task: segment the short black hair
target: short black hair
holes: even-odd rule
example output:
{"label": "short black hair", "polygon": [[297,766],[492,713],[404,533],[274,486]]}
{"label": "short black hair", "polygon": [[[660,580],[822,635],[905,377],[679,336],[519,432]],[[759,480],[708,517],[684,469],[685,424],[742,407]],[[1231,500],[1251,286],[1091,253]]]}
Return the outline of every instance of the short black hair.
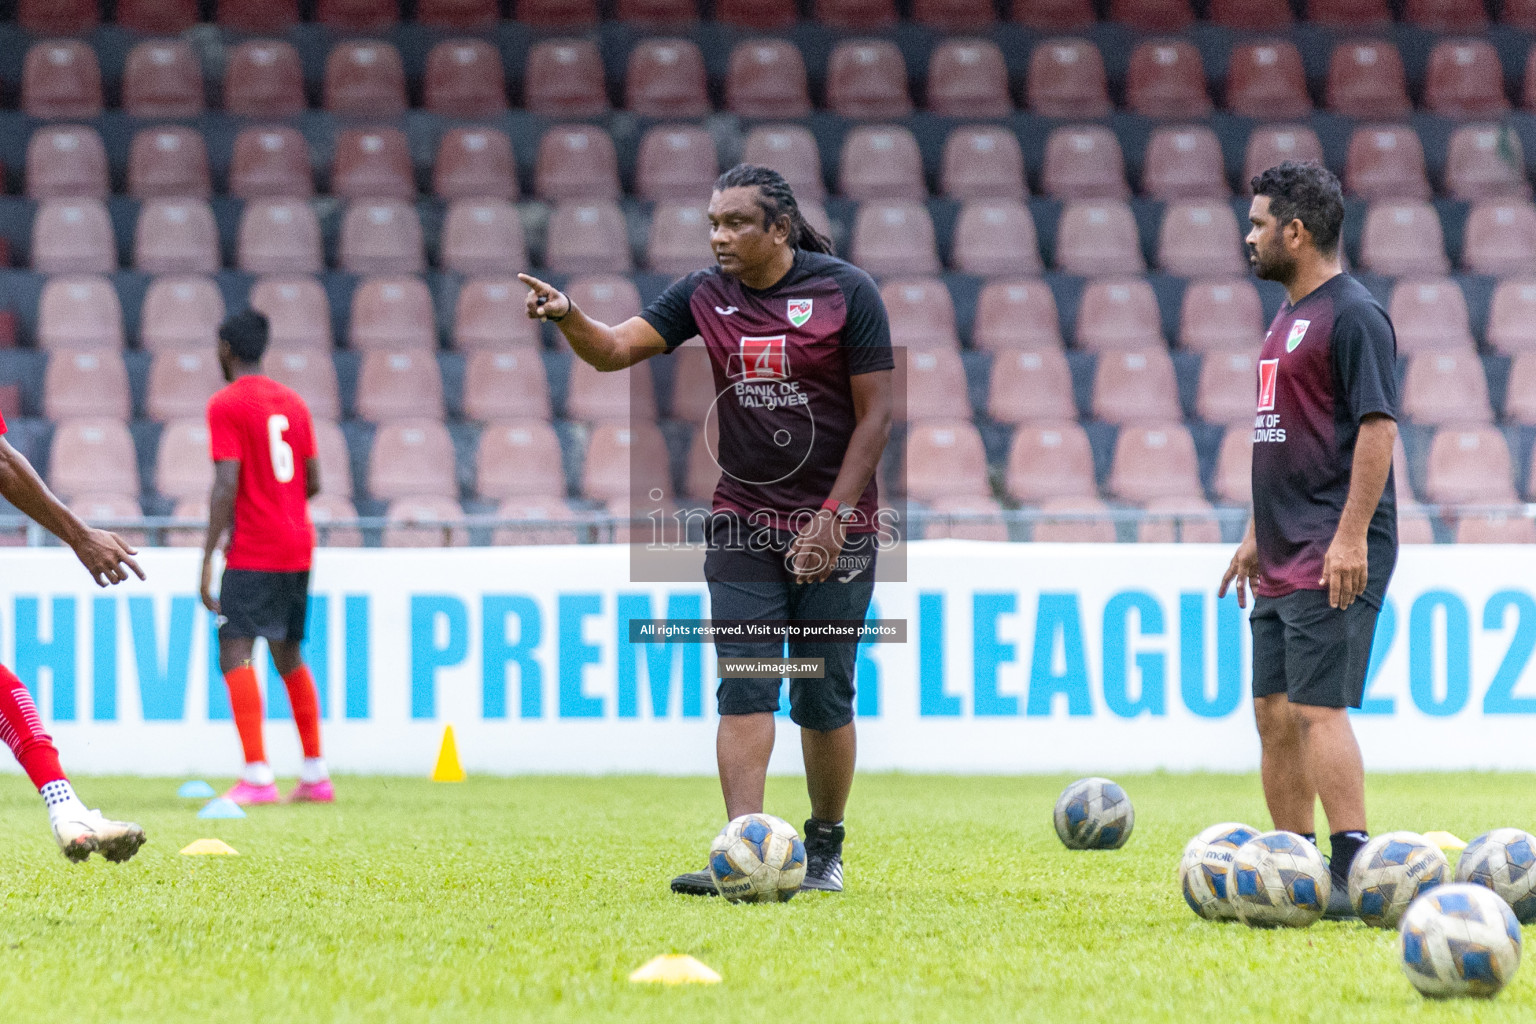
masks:
{"label": "short black hair", "polygon": [[228,344],[234,357],[243,363],[255,364],[260,362],[269,342],[270,328],[268,317],[255,310],[248,309],[225,320],[219,328],[218,338]]}
{"label": "short black hair", "polygon": [[1329,256],[1337,251],[1344,214],[1343,192],[1338,178],[1327,168],[1315,162],[1287,161],[1268,169],[1252,179],[1251,185],[1254,196],[1268,196],[1271,210],[1281,228],[1298,218],[1310,233],[1319,252]]}

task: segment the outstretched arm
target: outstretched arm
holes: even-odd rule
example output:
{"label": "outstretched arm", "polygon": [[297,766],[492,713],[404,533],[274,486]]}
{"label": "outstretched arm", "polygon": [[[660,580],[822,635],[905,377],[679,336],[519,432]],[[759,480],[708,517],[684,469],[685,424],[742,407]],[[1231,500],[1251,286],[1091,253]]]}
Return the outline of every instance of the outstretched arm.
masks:
{"label": "outstretched arm", "polygon": [[527,313],[530,318],[555,323],[577,356],[600,371],[621,370],[667,350],[666,342],[650,324],[640,317],[632,317],[617,326],[609,326],[586,316],[564,293],[545,282],[526,274],[518,274],[519,279],[531,289],[527,297]]}
{"label": "outstretched arm", "polygon": [[220,614],[219,601],[212,595],[212,556],[233,521],[235,499],[239,481],[240,463],[237,459],[221,459],[214,462],[215,478],[209,501],[209,520],[205,538],[201,576],[200,591],[203,604],[211,613]]}
{"label": "outstretched arm", "polygon": [[27,459],[6,440],[0,436],[0,495],[71,548],[99,586],[119,583],[127,579],[130,570],[143,580],[144,574],[133,557],[136,552],[114,533],[90,528],[52,493]]}

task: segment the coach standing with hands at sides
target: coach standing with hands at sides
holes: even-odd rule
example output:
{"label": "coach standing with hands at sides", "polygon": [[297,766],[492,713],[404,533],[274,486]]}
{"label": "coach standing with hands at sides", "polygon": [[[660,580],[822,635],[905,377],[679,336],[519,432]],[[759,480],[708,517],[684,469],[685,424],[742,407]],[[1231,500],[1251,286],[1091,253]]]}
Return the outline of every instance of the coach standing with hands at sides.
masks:
{"label": "coach standing with hands at sides", "polygon": [[[784,177],[767,168],[740,164],[718,178],[709,201],[710,243],[717,265],[682,277],[638,316],[612,327],[589,319],[554,287],[527,275],[529,315],[555,322],[577,356],[600,370],[620,370],[701,336],[713,370],[722,475],[712,503],[704,570],[715,621],[864,620],[873,588],[877,507],[875,473],[888,439],[892,415],[893,354],[885,309],[874,282],[863,271],[831,255],[831,243],[806,222]],[[853,781],[856,745],[853,718],[855,642],[789,642],[791,658],[824,658],[825,678],[790,680],[791,719],[800,726],[812,818],[804,824],[807,868],[802,888],[842,891],[843,813]],[[722,678],[718,690],[717,762],[728,819],[761,811],[782,678]],[[784,640],[716,642],[719,657],[784,657]],[[692,895],[716,894],[708,870],[675,877],[672,891]]]}
{"label": "coach standing with hands at sides", "polygon": [[1397,527],[1392,465],[1397,409],[1395,334],[1387,314],[1364,287],[1341,269],[1338,252],[1344,205],[1338,178],[1316,163],[1285,162],[1254,178],[1247,245],[1256,276],[1283,284],[1288,296],[1265,337],[1259,362],[1252,476],[1253,520],[1220,585],[1221,597],[1235,579],[1239,606],[1246,606],[1246,585],[1253,587],[1253,692],[1265,796],[1274,826],[1315,840],[1314,803],[1320,798],[1329,823],[1332,882],[1327,917],[1354,917],[1347,895],[1348,868],[1367,837],[1362,760],[1346,709],[1362,704],[1376,621],[1397,556]]}

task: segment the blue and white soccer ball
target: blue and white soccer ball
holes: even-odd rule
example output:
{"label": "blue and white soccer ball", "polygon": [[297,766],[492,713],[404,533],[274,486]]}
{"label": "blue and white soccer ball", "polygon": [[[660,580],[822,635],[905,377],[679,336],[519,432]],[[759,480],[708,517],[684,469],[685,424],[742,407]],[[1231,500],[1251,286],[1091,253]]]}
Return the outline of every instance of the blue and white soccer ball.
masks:
{"label": "blue and white soccer ball", "polygon": [[1230,920],[1238,916],[1227,895],[1227,873],[1237,849],[1259,834],[1257,830],[1241,823],[1229,822],[1211,826],[1201,832],[1186,845],[1179,866],[1179,885],[1186,902],[1199,917],[1212,920]]}
{"label": "blue and white soccer ball", "polygon": [[1258,835],[1241,846],[1234,855],[1227,878],[1227,893],[1240,921],[1255,927],[1307,927],[1321,917],[1327,906],[1331,888],[1330,868],[1315,846],[1301,835],[1284,831],[1272,831]]}
{"label": "blue and white soccer ball", "polygon": [[1521,931],[1512,909],[1492,890],[1475,884],[1453,883],[1434,888],[1414,901],[1403,916],[1400,927],[1399,948],[1403,970],[1416,989],[1425,996],[1437,998],[1460,996],[1491,997],[1501,990],[1518,969],[1521,953]]}
{"label": "blue and white soccer ball", "polygon": [[1455,881],[1475,883],[1491,889],[1507,903],[1522,924],[1536,923],[1536,837],[1516,828],[1501,828],[1475,838],[1460,855],[1455,874]]}
{"label": "blue and white soccer ball", "polygon": [[710,871],[719,893],[731,902],[781,902],[789,900],[799,889],[806,871],[807,861],[804,844],[795,829],[786,821],[768,814],[757,813],[744,815],[730,821],[712,842],[709,860]]}
{"label": "blue and white soccer ball", "polygon": [[1449,863],[1440,848],[1421,835],[1406,831],[1396,831],[1373,837],[1357,853],[1347,878],[1350,902],[1364,923],[1380,928],[1396,928],[1404,912],[1417,896],[1451,880]]}
{"label": "blue and white soccer ball", "polygon": [[1118,849],[1125,844],[1134,826],[1134,809],[1124,789],[1110,779],[1091,777],[1075,781],[1062,792],[1054,807],[1054,827],[1062,842],[1070,849]]}

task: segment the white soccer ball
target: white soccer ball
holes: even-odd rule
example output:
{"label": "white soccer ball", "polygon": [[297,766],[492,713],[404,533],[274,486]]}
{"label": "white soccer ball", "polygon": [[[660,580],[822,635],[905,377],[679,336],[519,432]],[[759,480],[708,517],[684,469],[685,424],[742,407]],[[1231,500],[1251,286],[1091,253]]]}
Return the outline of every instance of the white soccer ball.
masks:
{"label": "white soccer ball", "polygon": [[787,821],[762,813],[744,815],[730,821],[712,842],[709,860],[711,874],[719,893],[731,902],[780,902],[789,900],[799,889],[805,874],[807,863],[805,847],[796,830]]}
{"label": "white soccer ball", "polygon": [[1117,849],[1123,846],[1131,834],[1134,824],[1134,809],[1124,790],[1110,779],[1091,777],[1072,782],[1060,795],[1054,809],[1054,825],[1059,838],[1070,849]]}
{"label": "white soccer ball", "polygon": [[1458,996],[1491,997],[1504,987],[1517,970],[1521,953],[1521,928],[1511,908],[1491,889],[1468,883],[1453,883],[1437,887],[1414,900],[1402,918],[1398,944],[1403,970],[1416,989],[1425,996],[1440,998]]}
{"label": "white soccer ball", "polygon": [[1477,837],[1462,852],[1455,871],[1455,881],[1469,882],[1490,888],[1508,904],[1518,920],[1525,925],[1536,921],[1536,837],[1516,828],[1501,828]]}
{"label": "white soccer ball", "polygon": [[1242,823],[1229,822],[1211,826],[1201,832],[1186,845],[1179,866],[1179,885],[1186,902],[1199,917],[1214,920],[1230,920],[1237,916],[1227,894],[1227,873],[1236,850],[1260,832]]}
{"label": "white soccer ball", "polygon": [[1348,875],[1348,892],[1351,903],[1363,922],[1376,927],[1396,928],[1407,908],[1418,895],[1451,880],[1449,864],[1440,848],[1414,832],[1396,831],[1373,837],[1357,853]]}
{"label": "white soccer ball", "polygon": [[1227,894],[1239,919],[1253,927],[1307,927],[1321,917],[1327,906],[1331,888],[1330,868],[1317,848],[1302,836],[1287,831],[1272,831],[1258,835],[1241,846],[1234,854],[1227,881]]}

